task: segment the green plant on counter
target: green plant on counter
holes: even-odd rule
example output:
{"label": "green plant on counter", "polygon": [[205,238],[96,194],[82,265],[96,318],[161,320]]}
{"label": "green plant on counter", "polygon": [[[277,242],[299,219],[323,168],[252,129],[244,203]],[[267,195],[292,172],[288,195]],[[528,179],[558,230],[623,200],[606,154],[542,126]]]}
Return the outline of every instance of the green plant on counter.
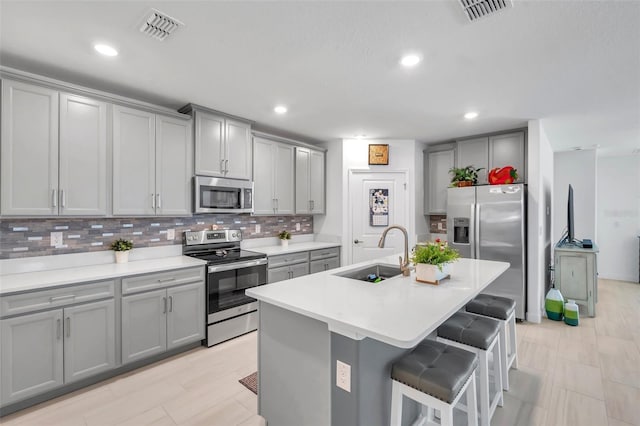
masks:
{"label": "green plant on counter", "polygon": [[412,252],[411,261],[414,265],[420,263],[434,265],[438,267],[438,269],[442,271],[442,267],[444,264],[452,262],[456,260],[460,257],[458,251],[448,246],[447,242],[443,242],[439,239],[432,242],[430,241],[423,244],[416,245]]}
{"label": "green plant on counter", "polygon": [[290,240],[291,238],[291,233],[285,230],[282,230],[278,235],[279,239],[284,240]]}
{"label": "green plant on counter", "polygon": [[456,187],[458,182],[472,182],[474,186],[477,184],[478,172],[485,168],[476,168],[470,165],[463,168],[458,168],[454,167],[449,170],[449,173],[452,174],[451,185]]}
{"label": "green plant on counter", "polygon": [[116,239],[111,245],[111,249],[115,251],[127,251],[132,249],[133,247],[133,243],[131,240],[121,239]]}

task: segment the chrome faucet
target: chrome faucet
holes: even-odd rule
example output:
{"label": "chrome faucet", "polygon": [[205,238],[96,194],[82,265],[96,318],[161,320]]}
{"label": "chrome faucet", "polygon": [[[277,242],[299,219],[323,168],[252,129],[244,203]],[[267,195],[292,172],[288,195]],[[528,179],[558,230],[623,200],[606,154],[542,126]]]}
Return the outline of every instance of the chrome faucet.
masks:
{"label": "chrome faucet", "polygon": [[397,225],[391,225],[384,230],[379,241],[378,246],[380,248],[384,248],[384,245],[387,233],[392,229],[399,229],[404,235],[404,261],[402,257],[399,257],[399,262],[401,271],[404,277],[410,275],[409,261],[408,254],[408,235],[407,230],[403,226]]}

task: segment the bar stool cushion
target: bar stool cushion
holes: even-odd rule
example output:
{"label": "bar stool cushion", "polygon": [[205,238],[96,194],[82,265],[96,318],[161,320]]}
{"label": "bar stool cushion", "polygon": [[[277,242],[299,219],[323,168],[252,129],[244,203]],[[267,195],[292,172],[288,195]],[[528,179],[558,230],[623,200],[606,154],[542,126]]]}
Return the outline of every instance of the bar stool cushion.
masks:
{"label": "bar stool cushion", "polygon": [[395,380],[448,403],[453,401],[477,366],[478,358],[476,354],[432,340],[426,339],[418,344],[414,350],[394,363],[392,368],[391,377]]}
{"label": "bar stool cushion", "polygon": [[503,320],[507,320],[512,311],[515,309],[516,303],[513,299],[485,294],[480,294],[466,305],[466,311],[477,314],[495,318]]}
{"label": "bar stool cushion", "polygon": [[473,315],[465,312],[456,312],[437,329],[437,336],[443,338],[475,347],[480,349],[487,350],[500,331],[500,322],[490,318]]}

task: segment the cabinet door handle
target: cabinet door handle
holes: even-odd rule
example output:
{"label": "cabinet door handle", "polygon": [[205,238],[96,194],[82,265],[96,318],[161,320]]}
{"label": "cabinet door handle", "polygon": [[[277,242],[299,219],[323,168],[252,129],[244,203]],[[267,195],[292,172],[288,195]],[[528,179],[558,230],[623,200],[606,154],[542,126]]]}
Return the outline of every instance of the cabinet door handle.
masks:
{"label": "cabinet door handle", "polygon": [[163,313],[166,313],[167,311],[167,298],[165,297],[163,297]]}
{"label": "cabinet door handle", "polygon": [[173,297],[171,296],[169,296],[169,310],[167,311],[172,312],[173,308]]}
{"label": "cabinet door handle", "polygon": [[313,211],[315,206],[314,201],[315,200],[310,200],[311,206],[311,211]]}
{"label": "cabinet door handle", "polygon": [[54,189],[52,191],[52,205],[53,207],[57,207],[58,205],[57,195],[57,191],[58,190]]}
{"label": "cabinet door handle", "polygon": [[221,174],[224,174],[225,172],[224,164],[225,160],[223,159],[221,159],[220,162],[221,163],[220,166],[220,170]]}
{"label": "cabinet door handle", "polygon": [[280,210],[279,209],[279,199],[277,198],[275,199],[276,203],[276,211]]}
{"label": "cabinet door handle", "polygon": [[66,199],[65,192],[64,190],[60,190],[61,206],[63,208],[65,208],[66,204]]}
{"label": "cabinet door handle", "polygon": [[229,169],[228,171],[228,159],[226,159],[225,162],[225,174],[228,173]]}
{"label": "cabinet door handle", "polygon": [[70,321],[70,317],[67,317],[66,320],[66,326],[65,324],[66,333],[67,337],[70,337],[71,332]]}
{"label": "cabinet door handle", "polygon": [[159,279],[156,281],[159,283],[164,283],[174,281],[177,279],[175,277],[171,277],[173,278]]}
{"label": "cabinet door handle", "polygon": [[161,209],[161,197],[160,193],[158,193],[156,194],[157,198],[157,208],[160,209]]}
{"label": "cabinet door handle", "polygon": [[71,295],[58,296],[54,297],[50,297],[50,302],[54,302],[57,301],[71,298],[75,298],[75,295],[71,294]]}
{"label": "cabinet door handle", "polygon": [[152,193],[151,196],[151,201],[152,207],[155,211],[156,206],[155,203],[155,194]]}
{"label": "cabinet door handle", "polygon": [[57,333],[57,339],[59,340],[61,337],[61,327],[62,323],[61,319],[57,319],[57,330],[56,335]]}

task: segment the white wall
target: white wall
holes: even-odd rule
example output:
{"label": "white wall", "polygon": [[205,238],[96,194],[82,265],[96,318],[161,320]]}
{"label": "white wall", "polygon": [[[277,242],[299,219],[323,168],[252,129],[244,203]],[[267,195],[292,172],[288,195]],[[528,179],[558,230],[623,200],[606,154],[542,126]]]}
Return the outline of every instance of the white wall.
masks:
{"label": "white wall", "polygon": [[552,249],[552,228],[553,222],[551,214],[552,207],[554,170],[553,166],[554,158],[550,143],[547,137],[541,120],[531,120],[528,124],[528,142],[527,146],[528,168],[528,200],[527,212],[528,216],[527,273],[527,320],[531,322],[540,322],[542,317],[543,301],[550,279],[548,267],[551,261]]}
{"label": "white wall", "polygon": [[567,228],[567,203],[568,185],[571,184],[574,190],[574,226],[575,238],[580,239],[588,238],[595,241],[597,231],[596,208],[597,198],[596,194],[597,170],[597,152],[593,150],[558,152],[554,153],[554,199],[553,220],[554,224],[553,235],[554,243],[558,242]]}
{"label": "white wall", "polygon": [[599,157],[597,167],[598,176],[597,189],[598,196],[597,211],[597,221],[598,225],[596,242],[600,250],[598,257],[598,270],[600,278],[605,278],[638,282],[638,237],[640,233],[640,155],[629,156]]}
{"label": "white wall", "polygon": [[[422,166],[417,170],[418,166],[417,153],[420,152],[420,163],[422,159],[422,145],[413,140],[366,140],[344,139],[342,143],[342,183],[341,187],[342,193],[342,229],[343,263],[346,264],[349,260],[345,255],[351,251],[347,249],[351,246],[351,232],[349,228],[348,217],[350,216],[348,195],[349,177],[349,170],[354,169],[376,171],[408,171],[407,198],[408,202],[406,207],[409,213],[409,223],[404,224],[408,231],[410,248],[416,243],[416,234],[419,229],[422,234],[427,227],[426,219],[422,214],[422,199],[416,199],[417,193],[417,187],[423,181]],[[368,144],[389,144],[389,165],[368,165]],[[417,206],[420,206],[420,214],[410,212],[417,212]]]}

